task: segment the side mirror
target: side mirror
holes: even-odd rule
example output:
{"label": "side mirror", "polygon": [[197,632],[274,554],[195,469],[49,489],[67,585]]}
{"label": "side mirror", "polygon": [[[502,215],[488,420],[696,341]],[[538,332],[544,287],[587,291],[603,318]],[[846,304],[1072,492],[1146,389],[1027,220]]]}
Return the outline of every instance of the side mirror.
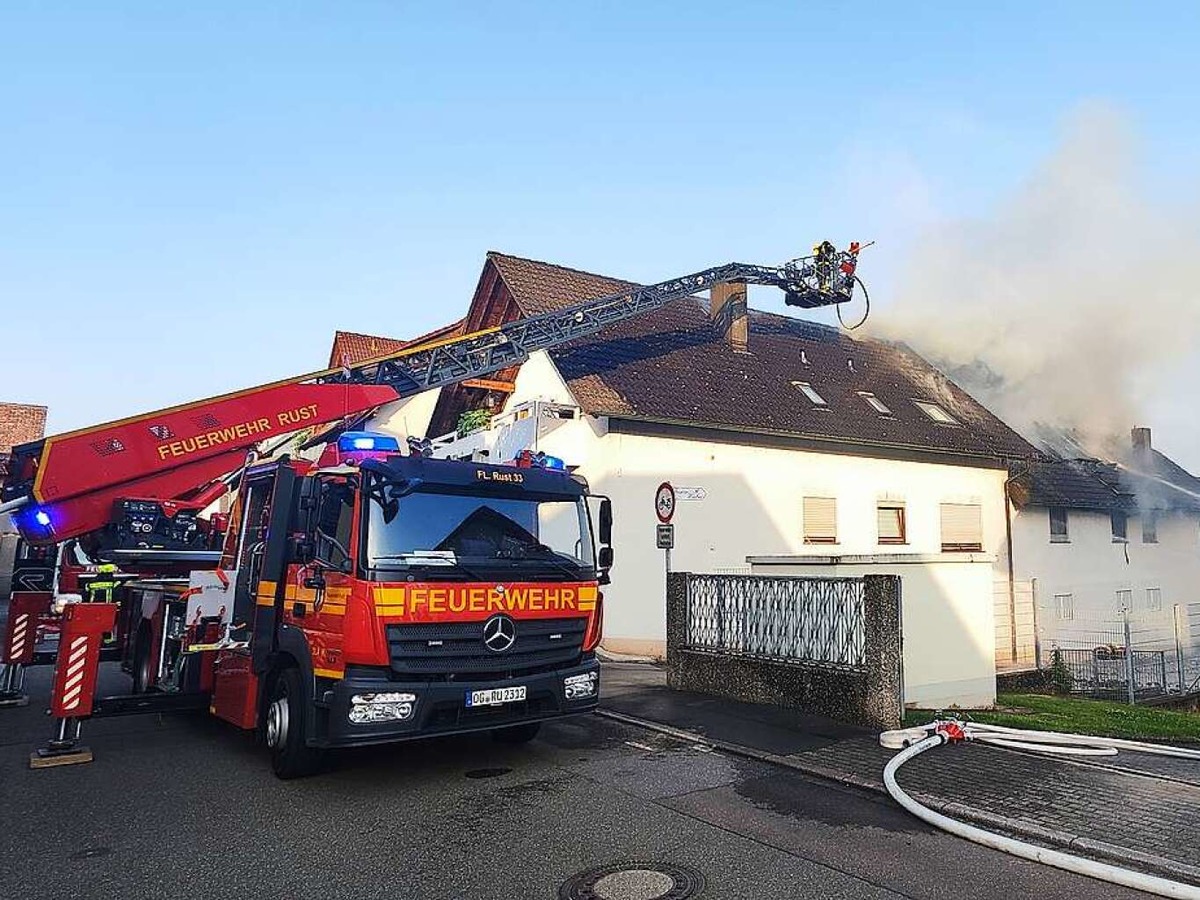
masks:
{"label": "side mirror", "polygon": [[602,546],[599,550],[597,558],[598,568],[605,570],[611,568],[613,564],[613,551],[611,546]]}
{"label": "side mirror", "polygon": [[600,544],[608,545],[612,543],[612,527],[613,523],[612,504],[610,499],[606,497],[602,499],[599,509],[599,521],[598,525],[599,537]]}
{"label": "side mirror", "polygon": [[312,533],[318,508],[320,504],[320,497],[321,481],[315,477],[305,477],[301,481],[296,502],[297,517],[296,522],[298,530],[308,533]]}

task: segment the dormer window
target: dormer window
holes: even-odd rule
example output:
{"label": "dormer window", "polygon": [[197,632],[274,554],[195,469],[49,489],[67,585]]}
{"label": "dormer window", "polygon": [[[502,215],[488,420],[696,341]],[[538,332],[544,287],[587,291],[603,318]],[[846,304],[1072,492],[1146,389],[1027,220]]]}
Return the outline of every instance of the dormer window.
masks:
{"label": "dormer window", "polygon": [[870,407],[882,416],[891,416],[892,412],[887,406],[872,393],[859,390],[858,394]]}
{"label": "dormer window", "polygon": [[805,395],[808,400],[816,407],[826,407],[828,402],[813,388],[811,384],[805,382],[793,381],[792,385]]}
{"label": "dormer window", "polygon": [[960,423],[939,405],[930,401],[918,400],[911,401],[930,419],[935,423],[949,425],[957,425]]}

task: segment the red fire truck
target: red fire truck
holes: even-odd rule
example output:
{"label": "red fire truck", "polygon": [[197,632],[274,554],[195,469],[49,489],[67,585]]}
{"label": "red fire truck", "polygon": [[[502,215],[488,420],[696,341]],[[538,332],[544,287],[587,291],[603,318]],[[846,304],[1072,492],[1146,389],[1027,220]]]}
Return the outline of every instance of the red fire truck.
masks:
{"label": "red fire truck", "polygon": [[[276,774],[287,779],[315,771],[327,749],[486,729],[506,741],[529,741],[545,719],[588,711],[597,704],[603,594],[611,559],[612,506],[558,461],[506,466],[432,459],[426,443],[345,428],[379,405],[517,365],[533,351],[562,344],[720,283],[769,284],[786,290],[789,303],[808,307],[845,303],[854,291],[854,251],[832,268],[828,252],[775,267],[730,264],[395,354],[14,447],[0,504],[31,546],[70,543],[82,558],[107,563],[78,582],[82,592],[14,591],[1,659],[7,665],[0,690],[20,691],[20,667],[37,661],[37,629],[57,628],[59,635],[50,706],[57,723],[53,739],[30,758],[36,767],[91,759],[77,741],[82,718],[203,707],[221,719],[264,736]],[[98,662],[115,656],[132,676],[132,694],[95,698]],[[214,549],[215,527],[197,514],[229,490],[236,491],[222,548]],[[308,454],[279,454],[279,440],[316,425],[326,428]],[[81,577],[78,563],[58,569]]]}

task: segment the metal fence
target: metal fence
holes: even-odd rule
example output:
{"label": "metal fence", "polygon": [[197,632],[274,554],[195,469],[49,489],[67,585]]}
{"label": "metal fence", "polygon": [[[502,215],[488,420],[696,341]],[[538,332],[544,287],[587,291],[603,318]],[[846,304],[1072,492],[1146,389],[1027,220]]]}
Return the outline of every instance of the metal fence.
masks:
{"label": "metal fence", "polygon": [[1183,604],[1149,614],[1123,612],[1117,619],[1060,622],[1045,628],[1039,640],[1041,655],[1040,664],[1057,690],[1093,697],[1125,700],[1132,703],[1200,693],[1200,604]]}
{"label": "metal fence", "polygon": [[864,665],[865,628],[864,623],[864,581],[852,578],[794,578],[761,576],[688,574],[686,592],[686,648],[786,661],[817,663],[856,668]]}

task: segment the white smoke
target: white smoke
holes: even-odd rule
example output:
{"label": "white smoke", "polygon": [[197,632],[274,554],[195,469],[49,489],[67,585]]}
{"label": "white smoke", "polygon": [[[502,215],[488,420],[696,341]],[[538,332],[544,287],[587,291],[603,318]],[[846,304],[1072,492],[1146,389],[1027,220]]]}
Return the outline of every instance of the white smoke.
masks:
{"label": "white smoke", "polygon": [[[1141,422],[1156,382],[1196,350],[1200,326],[1200,214],[1163,189],[1154,190],[1139,175],[1135,140],[1128,124],[1112,111],[1090,107],[1071,117],[1060,145],[990,217],[942,223],[929,230],[901,271],[894,302],[871,322],[876,335],[905,341],[937,364],[1008,423],[1029,436],[1038,422],[1077,430],[1082,440],[1100,448],[1120,434],[1127,447],[1129,427]],[[1191,187],[1176,182],[1176,194]]]}

